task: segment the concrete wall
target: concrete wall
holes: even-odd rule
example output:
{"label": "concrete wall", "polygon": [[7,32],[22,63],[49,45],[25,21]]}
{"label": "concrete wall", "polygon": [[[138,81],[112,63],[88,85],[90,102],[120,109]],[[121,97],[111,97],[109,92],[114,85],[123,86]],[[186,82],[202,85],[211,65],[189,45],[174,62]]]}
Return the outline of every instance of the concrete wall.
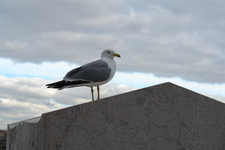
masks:
{"label": "concrete wall", "polygon": [[8,130],[8,138],[7,149],[10,150],[84,150],[139,150],[216,150],[225,150],[225,105],[219,102],[178,86],[171,83],[166,83],[147,88],[115,96],[96,101],[75,106],[52,112],[43,114],[38,123],[20,123]]}

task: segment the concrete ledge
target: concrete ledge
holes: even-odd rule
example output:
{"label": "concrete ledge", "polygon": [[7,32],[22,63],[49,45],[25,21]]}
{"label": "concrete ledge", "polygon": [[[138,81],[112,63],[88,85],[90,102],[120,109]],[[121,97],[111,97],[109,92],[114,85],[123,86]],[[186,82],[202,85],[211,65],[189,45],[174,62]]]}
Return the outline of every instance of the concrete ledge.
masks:
{"label": "concrete ledge", "polygon": [[28,122],[18,123],[13,129],[12,124],[8,126],[8,137],[7,150],[14,150],[20,149],[25,150],[67,150],[71,149],[76,150],[92,149],[101,150],[133,150],[141,149],[145,150],[150,149],[158,150],[171,149],[181,150],[182,149],[213,150],[220,150],[225,149],[225,105],[222,103],[199,94],[178,86],[171,83],[162,84],[123,94],[88,103],[83,104],[43,114],[40,120],[36,123],[30,123]]}
{"label": "concrete ledge", "polygon": [[8,128],[9,130],[15,127],[19,124],[28,123],[36,123],[40,121],[41,117],[40,115],[39,117],[37,117],[29,119],[22,121],[14,123],[8,125]]}

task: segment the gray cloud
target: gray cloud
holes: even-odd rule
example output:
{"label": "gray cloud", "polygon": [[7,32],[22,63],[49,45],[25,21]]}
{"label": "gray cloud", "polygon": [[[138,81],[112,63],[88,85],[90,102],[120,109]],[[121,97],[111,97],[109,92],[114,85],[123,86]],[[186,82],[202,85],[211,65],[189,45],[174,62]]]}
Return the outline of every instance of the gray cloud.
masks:
{"label": "gray cloud", "polygon": [[100,57],[101,51],[107,48],[112,48],[122,55],[122,59],[118,60],[118,70],[122,72],[139,72],[152,73],[157,76],[162,77],[173,77],[177,76],[187,80],[212,83],[224,83],[225,58],[224,43],[223,39],[225,38],[224,29],[225,28],[223,19],[225,14],[224,6],[225,2],[221,1],[175,1],[171,2],[165,1],[148,1],[144,0],[140,1],[107,1],[98,0],[90,2],[77,0],[73,1],[68,0],[64,1],[43,1],[33,2],[27,0],[23,0],[19,2],[6,1],[0,6],[2,11],[0,18],[4,23],[0,24],[1,29],[0,42],[0,57],[9,58],[18,62],[30,62],[39,63],[47,61],[55,62],[60,61],[65,61],[78,64],[83,64]]}

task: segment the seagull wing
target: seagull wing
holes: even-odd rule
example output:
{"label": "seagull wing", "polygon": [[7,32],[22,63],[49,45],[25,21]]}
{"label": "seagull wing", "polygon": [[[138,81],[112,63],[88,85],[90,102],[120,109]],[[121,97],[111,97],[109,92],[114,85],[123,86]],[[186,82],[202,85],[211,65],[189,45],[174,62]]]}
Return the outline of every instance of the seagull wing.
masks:
{"label": "seagull wing", "polygon": [[100,59],[100,60],[95,61],[82,66],[78,68],[76,68],[70,71],[64,76],[63,80],[68,81],[76,81],[93,82],[101,82],[106,80],[109,79],[111,71],[111,68],[109,68],[107,63],[104,61]]}

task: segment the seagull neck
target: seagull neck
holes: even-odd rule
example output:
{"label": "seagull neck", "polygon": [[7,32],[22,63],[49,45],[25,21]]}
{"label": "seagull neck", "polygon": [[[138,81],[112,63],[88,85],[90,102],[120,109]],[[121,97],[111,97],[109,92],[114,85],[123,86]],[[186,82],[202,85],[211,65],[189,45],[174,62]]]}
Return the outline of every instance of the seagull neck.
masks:
{"label": "seagull neck", "polygon": [[114,61],[114,59],[113,58],[105,57],[100,58],[105,61]]}

